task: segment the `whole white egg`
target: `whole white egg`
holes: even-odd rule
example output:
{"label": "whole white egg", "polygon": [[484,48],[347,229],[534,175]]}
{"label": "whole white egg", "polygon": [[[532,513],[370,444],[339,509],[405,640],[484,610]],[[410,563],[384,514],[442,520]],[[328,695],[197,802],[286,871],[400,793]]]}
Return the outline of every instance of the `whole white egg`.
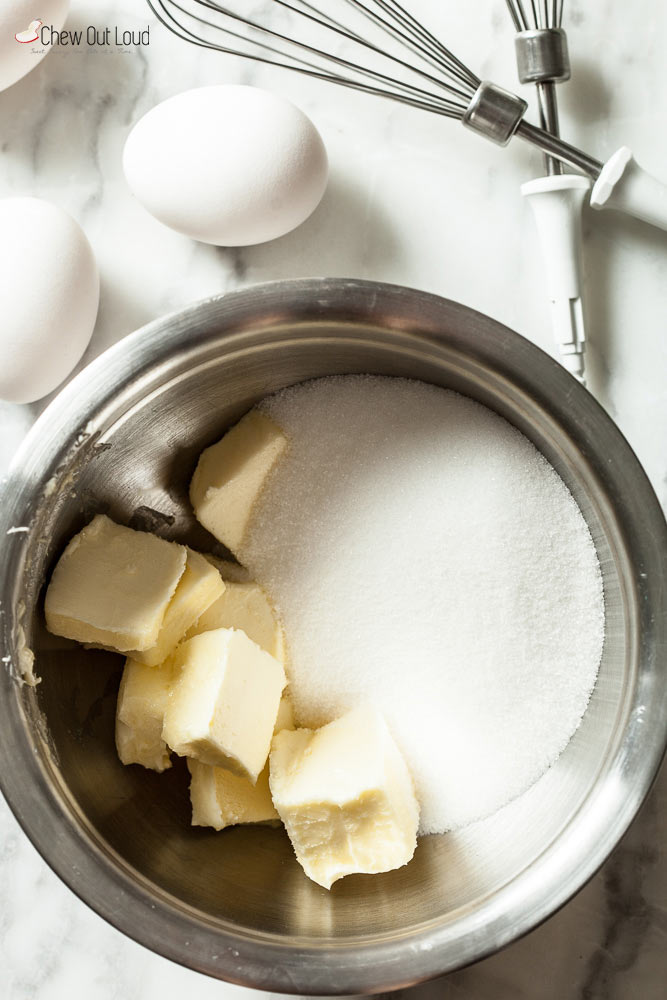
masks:
{"label": "whole white egg", "polygon": [[294,229],[312,213],[324,193],[329,170],[324,142],[308,117],[288,100],[262,89],[238,85],[219,85],[194,89],[175,96],[154,107],[134,126],[126,142],[122,163],[129,186],[142,205],[162,223],[196,240],[220,246],[245,246],[272,240]]}
{"label": "whole white egg", "polygon": [[90,340],[96,320],[99,298],[99,277],[96,261],[89,243],[78,223],[62,209],[52,203],[32,197],[12,197],[0,201],[0,398],[13,402],[26,403],[40,398],[58,386],[77,364]]}
{"label": "whole white egg", "polygon": [[41,32],[43,27],[49,34],[47,41],[51,41],[50,28],[60,31],[63,27],[69,9],[69,0],[2,0],[0,7],[0,91],[6,89],[23,77],[40,62],[53,46],[49,44],[42,44]]}

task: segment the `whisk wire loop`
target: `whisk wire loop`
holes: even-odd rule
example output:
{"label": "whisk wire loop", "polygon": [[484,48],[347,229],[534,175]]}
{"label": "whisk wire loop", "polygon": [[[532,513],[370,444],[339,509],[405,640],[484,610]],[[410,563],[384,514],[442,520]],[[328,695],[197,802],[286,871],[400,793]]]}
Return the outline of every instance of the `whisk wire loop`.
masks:
{"label": "whisk wire loop", "polygon": [[[324,61],[327,66],[333,63],[344,69],[375,81],[387,87],[386,92],[373,85],[368,92],[390,97],[399,92],[403,100],[408,93],[413,93],[419,107],[424,107],[424,102],[432,102],[440,112],[455,117],[465,108],[478,82],[472,73],[464,88],[456,77],[452,83],[445,74],[450,68],[440,69],[436,75],[410,63],[351,30],[335,18],[325,14],[326,21],[312,4],[302,4],[307,10],[285,0],[271,0],[275,5],[318,27],[329,31],[423,80],[454,97],[455,101],[444,100],[442,95],[396,78],[362,63],[348,59],[270,27],[213,0],[190,0],[190,7],[207,9],[226,19],[222,25],[193,13],[175,0],[148,0],[149,6],[155,11],[157,5],[169,15],[169,8],[175,8],[199,23],[224,35],[265,51],[270,50],[289,61],[279,63],[246,51],[238,52],[213,41],[204,46],[258,61],[302,72],[303,68],[291,64],[296,61],[303,67],[304,61],[295,55],[294,48]],[[365,89],[358,80],[350,80],[310,63],[312,70],[307,74],[358,89]],[[271,38],[287,47],[287,51],[276,49],[257,39],[232,31],[227,21],[231,21]],[[360,8],[365,8],[365,4],[352,0],[342,0]],[[428,50],[417,52],[423,60],[429,56]],[[194,35],[180,24],[188,35]],[[405,45],[405,37],[399,39]]]}
{"label": "whisk wire loop", "polygon": [[[476,89],[480,81],[443,46],[424,29],[420,29],[419,23],[413,19],[396,4],[397,9],[393,16],[397,17],[401,25],[405,20],[404,35],[400,27],[384,18],[357,0],[343,0],[376,24],[386,33],[395,38],[414,51],[424,61],[436,66],[439,71],[445,71],[461,82],[466,89],[457,89],[456,93],[465,99],[469,94],[469,88]],[[378,6],[391,14],[392,10],[384,0],[375,0]],[[375,51],[381,51],[378,47],[374,46]]]}
{"label": "whisk wire loop", "polygon": [[[597,178],[603,165],[554,136],[522,120],[526,105],[522,99],[482,81],[398,0],[266,0],[252,17],[239,0],[146,0],[159,21],[176,36],[198,46],[348,88],[463,122],[494,141],[507,142],[513,133],[547,153]],[[541,23],[557,25],[562,16],[563,0],[530,0],[530,13],[526,0],[506,0],[513,22],[524,30],[540,30]],[[501,103],[505,112],[502,123],[496,119]],[[278,22],[272,18],[271,11],[279,15]]]}
{"label": "whisk wire loop", "polygon": [[530,0],[530,12],[526,7],[523,0],[505,0],[516,32],[560,29],[562,25],[564,0]]}
{"label": "whisk wire loop", "polygon": [[[396,0],[374,0],[385,9],[393,10],[395,16],[400,17],[401,22],[411,26],[416,33],[423,41],[435,46],[445,58],[444,66],[454,75],[471,86],[475,90],[482,81],[434,35],[411,14]],[[364,5],[357,2],[358,7]]]}
{"label": "whisk wire loop", "polygon": [[[347,27],[331,18],[327,18],[331,23],[331,29],[345,39],[352,41],[404,68],[419,75],[440,87],[464,99],[468,97],[467,92],[414,66],[393,54],[388,53],[369,40],[351,32]],[[377,13],[370,10],[359,0],[344,0],[348,3],[373,18],[383,30],[394,35],[399,35],[398,29],[382,19]],[[304,17],[321,26],[327,26],[321,17],[300,9],[285,0],[272,0],[278,5]],[[342,59],[341,63],[359,70],[365,70],[365,68],[354,63]],[[215,3],[209,5],[230,16],[238,17]],[[412,46],[409,36],[402,35],[401,40],[410,47]],[[316,51],[321,55],[325,55],[324,51],[308,46],[304,46],[312,51]],[[294,40],[284,35],[280,35],[283,41],[294,43]],[[253,26],[263,31],[270,30],[254,23]],[[326,53],[327,57],[339,62],[339,58]],[[389,78],[385,76],[386,82],[396,82]],[[381,6],[381,0],[375,0]],[[304,5],[312,9],[311,4]]]}
{"label": "whisk wire loop", "polygon": [[[221,28],[212,22],[193,13],[174,0],[146,0],[160,22],[173,33],[184,40],[203,48],[238,57],[261,64],[297,72],[303,75],[377,96],[387,97],[404,104],[451,118],[460,118],[460,105],[445,98],[408,83],[390,78],[371,69],[295,41],[276,32],[269,32],[260,25],[241,19],[245,26],[266,32],[290,45],[303,49],[323,58],[328,62],[340,65],[376,82],[372,84],[354,80],[334,72],[322,70],[318,65],[291,51],[287,52],[267,43],[233,30],[229,27]],[[225,37],[250,45],[260,52],[249,52],[207,40],[197,35],[174,15],[173,10],[179,10],[187,17],[209,28],[217,28]],[[385,81],[391,84],[391,91],[375,84]],[[270,58],[265,53],[276,55],[278,59]],[[217,10],[209,4],[199,4]]]}

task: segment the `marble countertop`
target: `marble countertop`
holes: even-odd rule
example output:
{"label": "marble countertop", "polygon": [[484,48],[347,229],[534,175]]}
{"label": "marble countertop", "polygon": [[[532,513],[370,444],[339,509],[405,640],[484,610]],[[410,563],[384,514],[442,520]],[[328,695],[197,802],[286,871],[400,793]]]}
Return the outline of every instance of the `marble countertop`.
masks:
{"label": "marble countertop", "polygon": [[[516,141],[503,151],[438,117],[185,46],[158,27],[142,4],[125,0],[71,0],[70,27],[151,28],[149,45],[54,50],[28,77],[0,95],[0,195],[33,194],[58,202],[81,222],[97,254],[102,278],[101,305],[96,331],[82,364],[142,324],[199,298],[263,280],[311,275],[350,276],[401,283],[441,294],[491,314],[552,353],[551,336],[532,219],[518,192],[519,183],[541,172],[539,155]],[[155,103],[182,90],[212,82],[244,82],[270,87],[299,103],[319,127],[330,153],[331,182],[321,205],[301,228],[280,240],[250,249],[220,249],[194,243],[156,223],[128,194],[119,160],[129,126]],[[657,1000],[664,995],[667,972],[667,773],[663,772],[637,820],[600,872],[573,900],[543,926],[493,958],[404,995],[443,1000]],[[48,870],[0,799],[0,1000],[116,1000],[239,997],[251,992],[210,980],[174,965],[128,940],[89,910]],[[663,503],[667,503],[667,236],[642,224],[611,213],[586,213],[584,222],[590,389],[627,435]],[[566,12],[574,79],[560,89],[563,133],[601,159],[626,142],[647,169],[667,179],[667,89],[663,57],[667,47],[667,5],[637,0],[632,5],[568,0]],[[455,0],[421,1],[436,31],[481,75],[516,88],[510,24],[503,0],[465,4]],[[25,407],[0,403],[0,475],[18,444],[47,401]]]}

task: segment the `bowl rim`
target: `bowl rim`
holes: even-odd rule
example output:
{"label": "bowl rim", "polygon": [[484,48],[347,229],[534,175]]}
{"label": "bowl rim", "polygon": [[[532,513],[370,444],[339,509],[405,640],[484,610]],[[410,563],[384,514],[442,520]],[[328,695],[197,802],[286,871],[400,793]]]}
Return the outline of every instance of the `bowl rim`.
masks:
{"label": "bowl rim", "polygon": [[[20,687],[8,669],[0,673],[0,759],[12,765],[0,769],[0,786],[21,827],[46,862],[77,896],[116,928],[152,950],[180,964],[239,985],[288,993],[323,994],[373,993],[412,985],[484,958],[532,930],[563,906],[596,872],[631,823],[654,781],[667,744],[667,698],[650,705],[635,692],[627,727],[638,739],[650,715],[655,739],[643,745],[639,775],[621,747],[615,760],[614,779],[623,789],[623,800],[598,790],[582,807],[590,824],[582,843],[581,831],[564,831],[578,846],[574,870],[549,848],[531,867],[530,891],[520,884],[525,872],[459,923],[455,938],[447,926],[421,926],[398,943],[388,935],[337,944],[301,939],[285,944],[276,935],[215,929],[166,893],[150,891],[94,832],[81,814],[75,827],[64,787],[55,787],[32,744]],[[667,650],[667,559],[667,524],[653,489],[626,439],[595,399],[552,358],[523,337],[489,317],[439,296],[398,286],[354,279],[308,279],[270,282],[204,300],[151,322],[109,348],[75,377],[47,407],[28,434],[12,463],[0,512],[0,536],[7,538],[0,573],[0,594],[11,594],[13,568],[19,564],[26,533],[6,534],[12,526],[26,524],[34,503],[35,477],[24,476],[23,467],[37,455],[54,468],[87,408],[108,406],[124,387],[147,379],[178,352],[196,351],[200,344],[228,341],[241,326],[243,336],[252,337],[266,322],[351,321],[379,329],[396,326],[419,341],[450,343],[469,357],[493,362],[498,372],[554,411],[561,427],[578,429],[585,441],[604,440],[603,456],[590,447],[587,456],[617,495],[618,515],[626,520],[637,562],[635,583],[642,608],[651,609],[653,636],[652,682],[667,690],[667,677],[656,655]],[[0,623],[3,656],[13,654],[15,622],[9,610]]]}

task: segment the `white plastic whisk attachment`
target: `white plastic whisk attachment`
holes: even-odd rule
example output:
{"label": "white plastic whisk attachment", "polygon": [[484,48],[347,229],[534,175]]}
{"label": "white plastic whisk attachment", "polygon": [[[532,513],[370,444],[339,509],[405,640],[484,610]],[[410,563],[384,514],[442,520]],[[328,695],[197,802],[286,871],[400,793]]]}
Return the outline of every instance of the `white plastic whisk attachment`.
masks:
{"label": "white plastic whisk attachment", "polygon": [[624,145],[604,165],[593,187],[590,203],[594,209],[612,208],[626,213],[667,231],[667,186],[655,178],[638,165],[630,149]]}
{"label": "white plastic whisk attachment", "polygon": [[[530,203],[534,214],[544,261],[548,297],[550,302],[552,327],[562,363],[575,377],[584,382],[584,354],[586,337],[582,299],[582,242],[581,225],[582,207],[591,187],[590,178],[564,172],[563,163],[546,153],[545,158],[546,176],[522,185],[521,192]],[[515,49],[518,77],[522,84],[536,84],[541,126],[558,139],[560,133],[556,85],[570,79],[571,71],[567,38],[562,26],[563,3],[531,4],[530,10],[519,0],[506,0],[516,30]]]}
{"label": "white plastic whisk attachment", "polygon": [[554,174],[522,184],[521,192],[531,205],[534,214],[543,255],[546,274],[547,294],[550,301],[552,326],[563,365],[580,381],[584,381],[584,354],[586,337],[582,301],[582,269],[581,218],[582,208],[590,190],[591,182],[587,177],[569,174]]}

